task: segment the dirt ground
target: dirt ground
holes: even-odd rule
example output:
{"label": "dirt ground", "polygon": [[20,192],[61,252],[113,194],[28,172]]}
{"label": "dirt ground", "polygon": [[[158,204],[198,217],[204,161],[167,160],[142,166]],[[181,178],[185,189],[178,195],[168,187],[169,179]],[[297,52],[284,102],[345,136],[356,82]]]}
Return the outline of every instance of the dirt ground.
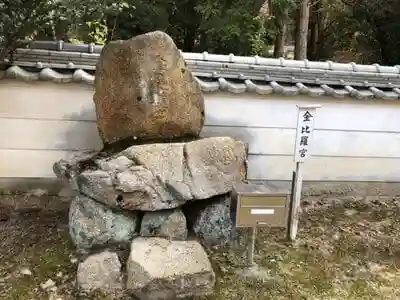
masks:
{"label": "dirt ground", "polygon": [[[239,250],[219,251],[211,251],[211,258],[217,277],[216,291],[214,295],[201,299],[206,300],[319,299],[358,299],[400,299],[400,198],[389,202],[378,202],[366,204],[360,202],[350,201],[333,204],[327,204],[322,201],[315,207],[305,207],[300,224],[299,241],[295,247],[284,242],[284,234],[282,230],[263,230],[258,234],[256,262],[269,272],[269,279],[262,281],[238,279],[235,273],[244,261],[244,252]],[[73,246],[68,239],[67,214],[51,215],[30,214],[16,215],[7,221],[0,223],[0,299],[8,300],[53,299],[81,299],[74,291],[74,275],[76,264]],[[45,291],[40,285],[50,279],[57,285]],[[89,299],[107,299],[100,296],[94,296]]]}

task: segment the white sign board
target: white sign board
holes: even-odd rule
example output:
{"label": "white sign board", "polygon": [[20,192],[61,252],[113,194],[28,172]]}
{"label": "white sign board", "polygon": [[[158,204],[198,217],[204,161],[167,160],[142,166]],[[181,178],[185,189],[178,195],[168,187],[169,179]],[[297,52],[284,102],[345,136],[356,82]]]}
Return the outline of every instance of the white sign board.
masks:
{"label": "white sign board", "polygon": [[309,148],[313,134],[316,111],[317,108],[322,107],[319,105],[310,105],[308,106],[298,106],[297,130],[296,131],[295,147],[294,160],[296,164],[295,178],[292,183],[292,189],[293,191],[291,207],[290,223],[288,232],[288,236],[291,241],[295,240],[297,235],[300,210],[301,212],[300,203],[302,184],[302,170],[301,165],[306,159],[310,157],[310,148]]}
{"label": "white sign board", "polygon": [[309,148],[311,141],[314,129],[314,122],[316,113],[316,109],[321,106],[312,105],[314,106],[298,106],[298,114],[296,135],[294,159],[296,163],[301,163],[310,157],[310,150]]}
{"label": "white sign board", "polygon": [[275,210],[273,209],[251,209],[251,214],[258,215],[273,215],[275,212]]}

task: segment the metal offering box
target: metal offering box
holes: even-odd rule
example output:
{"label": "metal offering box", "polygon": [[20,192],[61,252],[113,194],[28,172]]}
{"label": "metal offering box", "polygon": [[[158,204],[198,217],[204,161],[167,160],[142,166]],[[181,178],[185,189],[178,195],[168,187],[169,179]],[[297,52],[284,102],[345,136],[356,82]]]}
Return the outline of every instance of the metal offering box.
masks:
{"label": "metal offering box", "polygon": [[234,188],[231,195],[232,199],[232,203],[231,207],[232,211],[232,216],[237,227],[288,227],[288,220],[290,204],[290,194],[289,190],[270,189],[270,188],[260,185],[252,184],[237,184]]}

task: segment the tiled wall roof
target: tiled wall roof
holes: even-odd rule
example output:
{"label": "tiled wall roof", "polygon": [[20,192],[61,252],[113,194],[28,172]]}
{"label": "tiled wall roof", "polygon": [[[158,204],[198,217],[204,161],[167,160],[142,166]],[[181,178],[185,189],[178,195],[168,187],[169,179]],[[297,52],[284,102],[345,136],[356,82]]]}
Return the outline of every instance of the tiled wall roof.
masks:
{"label": "tiled wall roof", "polygon": [[[306,60],[300,61],[280,59],[264,58],[256,56],[248,57],[229,55],[218,55],[205,53],[182,53],[189,67],[199,82],[204,92],[215,92],[220,90],[235,93],[251,92],[261,94],[277,93],[288,96],[303,94],[311,96],[318,96],[327,95],[337,97],[343,97],[347,96],[362,99],[376,98],[381,99],[400,99],[400,66],[360,65],[354,63],[314,62]],[[7,77],[14,77],[26,80],[50,80],[56,82],[72,82],[70,81],[93,83],[94,79],[94,72],[102,47],[89,44],[77,45],[59,42],[31,42],[27,47],[17,49],[9,59],[10,67],[2,74]]]}

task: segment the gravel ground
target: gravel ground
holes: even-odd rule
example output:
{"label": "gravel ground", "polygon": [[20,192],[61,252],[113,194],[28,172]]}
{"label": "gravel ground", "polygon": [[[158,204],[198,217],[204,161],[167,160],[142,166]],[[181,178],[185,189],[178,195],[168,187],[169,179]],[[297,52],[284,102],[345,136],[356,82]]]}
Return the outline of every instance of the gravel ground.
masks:
{"label": "gravel ground", "polygon": [[[385,202],[365,203],[354,201],[326,204],[322,199],[317,206],[304,208],[300,224],[299,240],[295,246],[285,243],[283,230],[262,230],[257,237],[257,263],[268,271],[269,279],[262,281],[250,280],[246,281],[238,279],[235,273],[244,264],[244,252],[237,250],[214,250],[209,253],[217,275],[216,293],[202,300],[316,299],[400,299],[400,198]],[[68,239],[67,214],[47,215],[31,213],[18,215],[0,223],[0,299],[8,300],[15,299],[27,300],[34,299],[83,299],[74,290],[74,274],[77,262],[73,246]],[[99,295],[93,295],[84,299],[108,299]]]}

